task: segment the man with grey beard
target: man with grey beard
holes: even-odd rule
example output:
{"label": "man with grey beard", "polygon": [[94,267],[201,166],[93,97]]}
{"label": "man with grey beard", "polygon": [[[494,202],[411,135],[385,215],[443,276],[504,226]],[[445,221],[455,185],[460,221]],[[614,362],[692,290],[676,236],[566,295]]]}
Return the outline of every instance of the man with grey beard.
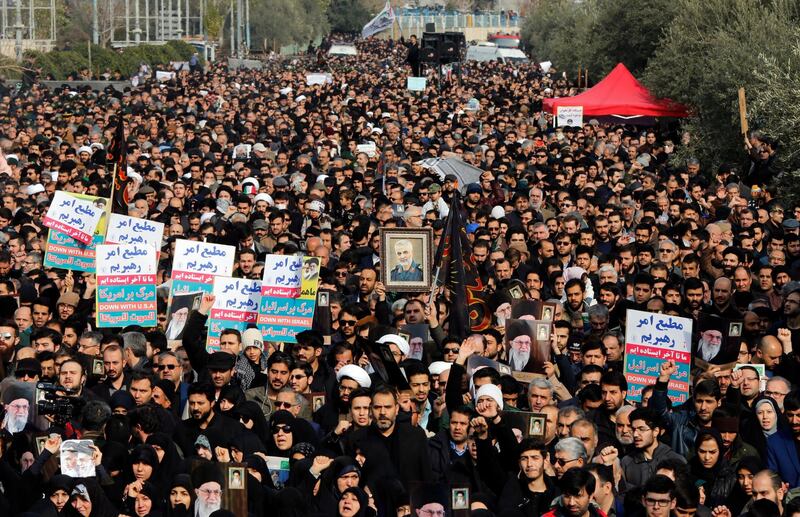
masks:
{"label": "man with grey beard", "polygon": [[35,384],[16,381],[7,386],[3,392],[3,406],[5,413],[0,428],[12,434],[24,431],[28,423]]}
{"label": "man with grey beard", "polygon": [[209,517],[212,513],[221,508],[221,485],[215,481],[211,481],[203,484],[196,490],[197,498],[195,502],[195,517]]}
{"label": "man with grey beard", "polygon": [[6,412],[2,422],[2,428],[12,434],[18,433],[24,430],[28,420],[29,410],[29,401],[24,398],[20,398],[11,401],[10,404],[5,405]]}
{"label": "man with grey beard", "polygon": [[209,517],[212,513],[221,508],[222,488],[224,481],[221,470],[217,464],[213,463],[207,463],[199,465],[192,473],[192,481],[195,487],[195,496],[196,494],[194,517]]}
{"label": "man with grey beard", "polygon": [[633,432],[630,420],[630,414],[636,407],[628,405],[622,407],[616,412],[615,427],[615,434],[618,442],[625,449],[631,446],[633,442]]}

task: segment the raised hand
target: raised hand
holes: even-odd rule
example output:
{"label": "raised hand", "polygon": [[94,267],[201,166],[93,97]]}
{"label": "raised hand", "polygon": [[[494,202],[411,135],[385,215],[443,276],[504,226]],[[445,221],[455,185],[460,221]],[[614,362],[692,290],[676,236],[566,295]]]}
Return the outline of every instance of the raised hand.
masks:
{"label": "raised hand", "polygon": [[671,360],[665,362],[660,365],[660,371],[658,380],[661,382],[668,382],[672,375],[676,373],[678,369],[676,363]]}
{"label": "raised hand", "polygon": [[215,295],[211,294],[203,294],[200,305],[198,309],[199,314],[208,315],[210,310],[213,306],[215,301]]}

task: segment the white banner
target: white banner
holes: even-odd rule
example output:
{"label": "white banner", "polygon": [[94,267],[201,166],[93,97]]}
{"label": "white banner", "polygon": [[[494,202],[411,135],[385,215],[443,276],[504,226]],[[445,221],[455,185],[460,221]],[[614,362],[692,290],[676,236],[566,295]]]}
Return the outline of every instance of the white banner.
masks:
{"label": "white banner", "polygon": [[583,106],[559,106],[557,109],[557,126],[562,127],[566,126],[573,127],[583,127]]}
{"label": "white banner", "polygon": [[395,19],[395,15],[389,1],[387,1],[383,9],[367,24],[362,28],[362,37],[366,38],[390,28],[393,24]]}

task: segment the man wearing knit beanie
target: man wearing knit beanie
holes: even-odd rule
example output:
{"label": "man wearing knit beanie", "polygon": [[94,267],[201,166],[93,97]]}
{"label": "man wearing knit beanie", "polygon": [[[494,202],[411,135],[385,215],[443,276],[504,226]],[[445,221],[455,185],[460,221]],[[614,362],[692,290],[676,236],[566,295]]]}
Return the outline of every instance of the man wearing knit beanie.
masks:
{"label": "man wearing knit beanie", "polygon": [[711,428],[716,429],[721,435],[723,447],[722,453],[724,458],[728,460],[730,464],[737,464],[741,458],[748,456],[759,455],[758,451],[750,444],[743,441],[739,432],[740,420],[738,414],[723,406],[714,411],[712,419]]}

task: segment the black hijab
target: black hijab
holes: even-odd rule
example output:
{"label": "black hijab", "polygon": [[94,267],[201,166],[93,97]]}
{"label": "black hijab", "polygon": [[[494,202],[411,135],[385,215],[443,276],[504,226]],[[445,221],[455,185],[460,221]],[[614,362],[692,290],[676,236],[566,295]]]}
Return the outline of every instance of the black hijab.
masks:
{"label": "black hijab", "polygon": [[180,457],[173,441],[166,433],[158,432],[148,436],[146,443],[147,445],[159,447],[165,454],[159,463],[158,469],[159,479],[153,481],[162,486],[166,486],[177,474],[185,472],[185,466],[183,461]]}

